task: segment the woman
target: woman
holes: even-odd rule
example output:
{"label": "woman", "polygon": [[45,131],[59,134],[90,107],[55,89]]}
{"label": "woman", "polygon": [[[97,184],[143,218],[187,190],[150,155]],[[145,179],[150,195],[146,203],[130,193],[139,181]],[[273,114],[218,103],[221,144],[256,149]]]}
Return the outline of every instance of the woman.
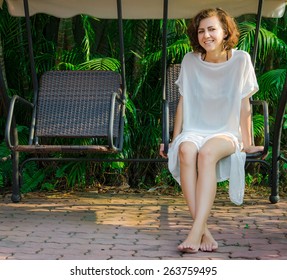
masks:
{"label": "woman", "polygon": [[[188,29],[188,34],[193,51],[186,54],[182,62],[180,74],[176,83],[181,94],[176,114],[173,136],[168,155],[168,161],[169,169],[173,176],[180,184],[190,212],[193,219],[193,225],[187,237],[178,247],[181,252],[194,253],[199,250],[206,251],[212,251],[218,249],[218,244],[208,229],[207,222],[216,194],[217,181],[230,179],[230,187],[235,193],[234,202],[238,204],[242,203],[244,188],[244,171],[245,153],[252,153],[263,150],[263,146],[253,146],[251,139],[251,112],[249,98],[259,89],[249,54],[234,48],[238,41],[239,33],[235,22],[223,9],[208,9],[202,11],[193,18]],[[163,145],[161,145],[160,153],[164,158]]]}

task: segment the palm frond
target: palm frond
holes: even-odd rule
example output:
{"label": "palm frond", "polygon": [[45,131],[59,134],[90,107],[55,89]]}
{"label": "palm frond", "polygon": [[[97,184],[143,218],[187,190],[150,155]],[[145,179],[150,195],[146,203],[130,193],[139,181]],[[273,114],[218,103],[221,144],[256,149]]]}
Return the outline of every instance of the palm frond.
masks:
{"label": "palm frond", "polygon": [[79,63],[78,69],[83,70],[104,70],[119,71],[120,67],[120,63],[117,59],[109,57],[106,57],[102,58],[95,58],[80,64]]}
{"label": "palm frond", "polygon": [[255,114],[253,117],[253,129],[254,137],[263,138],[264,134],[264,119],[263,115],[259,114]]}
{"label": "palm frond", "polygon": [[85,55],[86,60],[89,61],[90,59],[91,53],[93,44],[95,44],[96,34],[95,36],[95,31],[91,23],[91,20],[100,21],[96,18],[85,15],[81,15],[81,18],[85,35],[84,36],[82,41],[84,46],[83,48]]}
{"label": "palm frond", "polygon": [[46,174],[46,173],[45,169],[40,169],[38,168],[36,163],[34,162],[30,162],[28,166],[23,170],[23,182],[21,190],[24,193],[30,192],[36,190],[44,181]]}
{"label": "palm frond", "polygon": [[[260,28],[258,40],[258,57],[263,63],[272,52],[284,54],[286,60],[287,47],[287,43],[277,37],[274,33],[263,28]],[[255,34],[256,28],[256,24],[251,22],[244,22],[239,24],[240,34],[239,41],[237,47],[250,53],[251,53],[254,46]]]}
{"label": "palm frond", "polygon": [[[184,55],[191,50],[191,49],[188,38],[186,37],[187,38],[180,39],[176,41],[167,47],[167,57],[170,61],[174,62],[178,62],[181,61]],[[162,50],[159,50],[146,56],[144,61],[149,65],[159,62],[162,58]]]}
{"label": "palm frond", "polygon": [[255,96],[260,99],[266,100],[268,101],[270,106],[274,106],[279,103],[278,102],[285,82],[287,71],[286,69],[275,69],[267,72],[261,75],[258,79],[259,86],[260,90],[259,91]]}

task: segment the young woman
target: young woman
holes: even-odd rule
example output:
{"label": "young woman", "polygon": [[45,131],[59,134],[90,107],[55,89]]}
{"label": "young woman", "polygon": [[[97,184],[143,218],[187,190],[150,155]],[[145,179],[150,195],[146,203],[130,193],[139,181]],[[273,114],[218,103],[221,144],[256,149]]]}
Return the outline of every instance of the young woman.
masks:
{"label": "young woman", "polygon": [[[238,204],[242,203],[244,188],[244,171],[245,153],[251,153],[263,150],[262,146],[252,146],[251,135],[251,112],[249,98],[259,89],[249,54],[234,48],[238,41],[239,33],[235,22],[223,9],[208,9],[202,11],[193,18],[188,29],[188,34],[193,51],[186,54],[182,62],[180,74],[176,83],[181,94],[176,114],[173,136],[168,155],[168,163],[169,169],[173,176],[180,184],[190,212],[193,219],[193,225],[187,237],[178,247],[181,252],[194,253],[199,250],[206,251],[212,251],[217,249],[218,245],[208,228],[207,222],[216,194],[217,181],[230,179],[230,186],[236,194],[231,200]],[[163,145],[161,145],[160,153],[164,158]]]}

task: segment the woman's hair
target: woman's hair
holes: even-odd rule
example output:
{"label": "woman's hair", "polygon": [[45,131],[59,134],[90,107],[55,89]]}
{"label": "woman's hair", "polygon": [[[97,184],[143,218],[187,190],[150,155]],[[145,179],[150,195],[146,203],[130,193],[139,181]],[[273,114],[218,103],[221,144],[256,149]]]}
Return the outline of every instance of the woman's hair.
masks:
{"label": "woman's hair", "polygon": [[219,8],[213,9],[207,9],[203,10],[197,14],[194,18],[192,18],[190,23],[188,27],[187,33],[192,47],[194,52],[204,53],[206,52],[204,48],[200,46],[198,39],[198,30],[201,20],[214,16],[217,16],[220,22],[223,29],[227,35],[224,41],[224,46],[225,50],[229,50],[236,46],[238,42],[239,36],[239,31],[236,23],[232,17],[228,13],[223,10]]}

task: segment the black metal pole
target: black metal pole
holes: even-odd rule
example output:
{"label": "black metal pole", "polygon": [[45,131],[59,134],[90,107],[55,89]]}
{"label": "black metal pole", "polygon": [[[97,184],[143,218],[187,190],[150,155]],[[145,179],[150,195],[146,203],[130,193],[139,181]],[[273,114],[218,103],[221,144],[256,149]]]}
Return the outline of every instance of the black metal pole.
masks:
{"label": "black metal pole", "polygon": [[163,25],[162,30],[163,28],[162,43],[162,78],[162,92],[163,100],[166,100],[166,76],[167,58],[167,29],[168,11],[168,0],[164,0],[163,15]]}
{"label": "black metal pole", "polygon": [[6,88],[6,87],[3,74],[1,67],[0,68],[0,99],[2,99],[3,103],[3,108],[5,117],[7,116],[8,112],[9,105],[10,101],[10,99],[7,93]]}
{"label": "black metal pole", "polygon": [[168,150],[169,140],[169,118],[168,105],[168,101],[166,98],[166,84],[167,58],[167,32],[168,10],[168,0],[164,0],[163,14],[162,41],[162,74],[161,78],[162,86],[162,138],[164,145],[164,151],[167,155]]}
{"label": "black metal pole", "polygon": [[118,22],[119,35],[120,43],[120,52],[121,70],[122,82],[123,86],[123,90],[124,97],[125,99],[126,87],[126,80],[125,61],[125,57],[124,42],[123,27],[122,8],[122,2],[121,0],[117,0],[117,4]]}
{"label": "black metal pole", "polygon": [[285,112],[287,101],[287,73],[285,83],[279,102],[278,110],[276,114],[274,127],[274,131],[272,153],[272,158],[271,185],[271,192],[270,199],[269,197],[271,203],[277,203],[279,200],[279,171],[280,149],[281,135],[282,131],[283,119]]}
{"label": "black metal pole", "polygon": [[26,23],[26,27],[28,39],[28,42],[29,54],[31,71],[34,95],[33,103],[35,107],[33,111],[29,139],[29,144],[32,144],[32,140],[34,135],[35,124],[36,114],[37,99],[38,89],[38,82],[35,64],[34,54],[33,49],[33,45],[31,27],[30,19],[29,10],[28,0],[23,0],[25,16]]}
{"label": "black metal pole", "polygon": [[258,50],[258,41],[260,29],[262,16],[263,2],[265,0],[259,0],[258,5],[257,18],[256,22],[256,26],[254,42],[254,46],[252,54],[252,62],[255,67],[257,54]]}
{"label": "black metal pole", "polygon": [[[124,120],[125,110],[126,90],[126,79],[125,58],[125,51],[124,42],[123,25],[122,6],[122,2],[121,0],[117,0],[117,4],[118,22],[119,35],[120,45],[120,55],[121,67],[122,87],[122,97],[125,103],[120,106],[123,106],[122,113],[120,118],[119,129],[121,131],[120,135],[123,135],[124,131]],[[123,137],[120,138],[118,145],[119,149],[122,149],[123,143]]]}
{"label": "black metal pole", "polygon": [[33,87],[35,91],[38,89],[38,84],[36,71],[35,64],[33,49],[32,35],[31,28],[30,17],[29,13],[29,9],[28,0],[24,0],[24,8],[26,24],[26,28],[28,37],[28,46],[29,50],[30,64],[32,77]]}

